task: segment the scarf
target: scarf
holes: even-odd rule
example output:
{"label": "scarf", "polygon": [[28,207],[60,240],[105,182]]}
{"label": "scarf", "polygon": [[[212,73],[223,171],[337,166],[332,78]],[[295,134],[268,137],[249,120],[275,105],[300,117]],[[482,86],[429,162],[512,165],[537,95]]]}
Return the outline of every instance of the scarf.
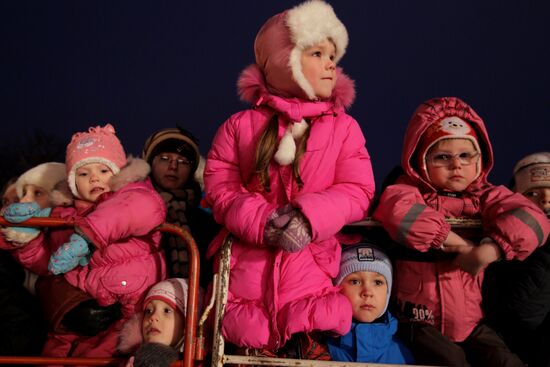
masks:
{"label": "scarf", "polygon": [[[162,190],[156,186],[156,188],[165,203],[167,210],[166,222],[172,224],[177,225],[186,230],[191,231],[188,225],[187,214],[188,209],[198,205],[197,196],[193,188],[168,191]],[[165,256],[167,263],[167,269],[170,278],[188,278],[189,272],[189,260],[187,248],[185,243],[180,237],[175,235],[163,234],[161,245],[165,252]]]}

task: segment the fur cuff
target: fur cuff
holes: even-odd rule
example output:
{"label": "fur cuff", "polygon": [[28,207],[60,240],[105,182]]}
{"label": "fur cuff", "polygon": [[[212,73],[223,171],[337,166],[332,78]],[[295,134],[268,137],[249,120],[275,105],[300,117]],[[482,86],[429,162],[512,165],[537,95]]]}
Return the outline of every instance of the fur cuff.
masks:
{"label": "fur cuff", "polygon": [[5,237],[7,241],[12,242],[14,247],[20,247],[30,242],[40,235],[40,231],[34,232],[33,233],[29,232],[24,232],[13,227],[9,227],[3,228],[1,230]]}

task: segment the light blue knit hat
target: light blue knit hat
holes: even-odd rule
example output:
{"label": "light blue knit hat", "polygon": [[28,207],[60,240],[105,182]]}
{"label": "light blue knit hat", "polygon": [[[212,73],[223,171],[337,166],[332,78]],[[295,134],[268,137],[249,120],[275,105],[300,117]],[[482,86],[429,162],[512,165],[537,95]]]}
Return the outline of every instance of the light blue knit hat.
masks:
{"label": "light blue knit hat", "polygon": [[344,278],[351,273],[359,271],[366,271],[377,272],[385,277],[388,287],[386,305],[383,314],[387,308],[391,292],[392,284],[392,265],[390,260],[381,248],[367,241],[354,245],[348,246],[344,245],[340,265],[340,272],[334,280],[334,285],[340,285]]}

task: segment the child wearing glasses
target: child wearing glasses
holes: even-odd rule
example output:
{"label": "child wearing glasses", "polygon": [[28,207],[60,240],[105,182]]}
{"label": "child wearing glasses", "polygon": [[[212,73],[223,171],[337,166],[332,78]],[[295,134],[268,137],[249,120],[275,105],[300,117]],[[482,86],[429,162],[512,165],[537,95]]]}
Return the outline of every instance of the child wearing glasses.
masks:
{"label": "child wearing glasses", "polygon": [[[498,334],[482,322],[481,291],[484,267],[497,260],[524,259],[538,247],[545,243],[550,227],[547,219],[537,206],[519,193],[515,193],[502,186],[495,186],[486,181],[493,164],[492,148],[483,121],[470,106],[456,97],[429,99],[419,106],[411,118],[405,136],[401,162],[405,174],[384,191],[374,215],[394,240],[406,248],[397,259],[393,293],[396,301],[395,314],[404,325],[400,329],[402,339],[410,345],[417,363],[456,366],[478,365],[491,366],[523,366],[521,360],[509,350]],[[480,238],[465,238],[451,229],[447,218],[482,219],[483,233]]]}

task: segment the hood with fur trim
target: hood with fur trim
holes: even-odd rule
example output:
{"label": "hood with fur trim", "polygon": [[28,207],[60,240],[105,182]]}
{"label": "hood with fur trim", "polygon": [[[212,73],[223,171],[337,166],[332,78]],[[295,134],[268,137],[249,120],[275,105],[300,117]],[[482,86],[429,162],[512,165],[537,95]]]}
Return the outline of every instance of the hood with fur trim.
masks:
{"label": "hood with fur trim", "polygon": [[336,50],[334,62],[336,63],[344,56],[348,43],[348,36],[346,28],[338,18],[330,5],[320,0],[311,0],[298,5],[291,9],[275,15],[266,21],[256,36],[254,48],[256,63],[260,68],[265,76],[267,88],[274,94],[286,98],[296,97],[309,100],[317,100],[316,96],[311,85],[303,74],[301,63],[301,55],[305,49],[328,39],[334,43]]}
{"label": "hood with fur trim", "polygon": [[261,70],[257,65],[249,65],[242,73],[238,82],[238,88],[241,99],[250,102],[256,107],[264,105],[269,106],[275,113],[284,117],[289,123],[283,136],[280,141],[274,157],[275,161],[284,166],[290,164],[294,161],[296,149],[296,139],[302,137],[308,126],[307,119],[314,118],[323,115],[335,113],[342,110],[351,105],[355,95],[353,82],[337,68],[337,80],[330,99],[325,101],[311,101],[298,98],[286,98],[272,94],[268,91],[267,83]]}
{"label": "hood with fur trim", "polygon": [[127,159],[127,164],[123,167],[119,173],[111,177],[109,184],[112,191],[117,191],[121,188],[130,183],[136,182],[143,181],[147,178],[151,170],[150,165],[146,161],[142,159],[129,156]]}
{"label": "hood with fur trim", "polygon": [[[237,85],[239,97],[244,101],[254,105],[259,105],[263,99],[268,98],[271,94],[267,87],[265,78],[260,68],[255,64],[251,64],[243,70],[239,78]],[[336,109],[347,109],[352,105],[355,98],[355,90],[354,81],[344,74],[341,68],[337,68],[337,80],[330,100]]]}
{"label": "hood with fur trim", "polygon": [[417,160],[417,156],[420,142],[423,135],[429,127],[445,118],[449,117],[456,116],[468,122],[475,131],[477,135],[482,157],[482,164],[481,171],[477,179],[468,187],[467,191],[475,190],[487,184],[487,177],[493,166],[493,153],[489,138],[483,121],[471,107],[459,98],[453,97],[445,97],[431,99],[421,104],[413,114],[408,124],[404,139],[401,163],[406,175],[417,185],[437,191],[432,185],[423,178],[420,171],[423,167],[418,167]]}

